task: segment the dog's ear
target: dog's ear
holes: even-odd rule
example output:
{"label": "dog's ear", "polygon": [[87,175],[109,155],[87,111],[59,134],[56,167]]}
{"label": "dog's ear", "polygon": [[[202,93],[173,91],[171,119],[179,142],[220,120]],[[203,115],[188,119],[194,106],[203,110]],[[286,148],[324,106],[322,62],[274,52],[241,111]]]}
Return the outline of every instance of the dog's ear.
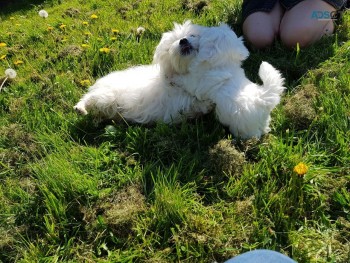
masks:
{"label": "dog's ear", "polygon": [[209,61],[226,59],[233,60],[240,62],[244,60],[249,56],[249,52],[243,43],[243,37],[238,38],[236,35],[227,24],[222,24],[218,27],[211,27],[206,29],[203,33],[200,40],[199,49],[199,59],[202,61]]}

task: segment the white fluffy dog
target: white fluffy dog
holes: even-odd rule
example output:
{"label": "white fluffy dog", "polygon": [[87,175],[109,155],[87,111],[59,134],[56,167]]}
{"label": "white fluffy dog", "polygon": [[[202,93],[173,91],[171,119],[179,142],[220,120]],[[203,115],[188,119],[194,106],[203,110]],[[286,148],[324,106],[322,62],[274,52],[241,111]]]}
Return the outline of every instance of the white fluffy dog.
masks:
{"label": "white fluffy dog", "polygon": [[274,107],[279,103],[281,94],[284,90],[283,84],[284,80],[276,69],[268,63],[264,62],[260,65],[259,76],[264,84],[260,86],[246,78],[244,71],[241,67],[241,62],[248,57],[249,53],[247,49],[244,45],[241,38],[237,38],[236,34],[225,24],[221,24],[220,26],[207,28],[201,32],[199,43],[199,50],[196,57],[189,66],[188,73],[180,76],[174,76],[173,81],[200,100],[208,100],[214,103],[216,114],[220,122],[229,127],[230,131],[236,136],[243,138],[258,137],[270,131],[269,125],[270,121],[270,114]]}
{"label": "white fluffy dog", "polygon": [[249,54],[243,43],[227,25],[223,24],[218,27],[203,27],[187,21],[183,25],[175,24],[173,31],[164,33],[160,42],[155,52],[153,65],[138,66],[122,71],[113,72],[97,81],[74,107],[77,112],[84,115],[90,112],[96,117],[104,119],[117,119],[121,118],[140,123],[146,123],[154,121],[177,122],[184,118],[188,118],[207,113],[214,107],[219,120],[223,124],[229,126],[230,131],[235,135],[243,138],[258,137],[269,131],[270,113],[279,102],[280,96],[284,89],[281,74],[265,61],[260,65],[259,76],[263,81],[263,85],[259,86],[249,81],[245,76],[241,63]]}
{"label": "white fluffy dog", "polygon": [[[141,123],[147,123],[156,121],[171,122],[175,123],[180,121],[184,118],[193,118],[200,114],[208,113],[212,107],[211,103],[207,101],[200,101],[186,91],[172,82],[172,77],[179,76],[188,73],[189,63],[194,60],[198,52],[198,38],[195,40],[191,35],[199,35],[202,27],[187,22],[183,25],[175,24],[174,30],[170,32],[164,33],[160,43],[156,49],[154,57],[154,63],[151,65],[144,65],[130,68],[126,70],[113,72],[104,77],[100,78],[96,82],[74,107],[77,112],[85,116],[88,113],[92,113],[96,120],[105,119],[118,119],[122,118],[126,120]],[[193,38],[192,44],[181,42],[186,38]]]}

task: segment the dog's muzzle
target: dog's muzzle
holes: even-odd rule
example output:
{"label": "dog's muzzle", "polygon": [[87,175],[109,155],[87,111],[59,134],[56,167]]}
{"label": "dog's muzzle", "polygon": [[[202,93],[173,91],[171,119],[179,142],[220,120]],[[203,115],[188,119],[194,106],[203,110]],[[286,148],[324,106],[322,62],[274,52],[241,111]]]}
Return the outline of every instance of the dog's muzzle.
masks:
{"label": "dog's muzzle", "polygon": [[184,56],[188,55],[192,52],[193,48],[189,41],[187,40],[189,39],[183,38],[179,41],[181,55],[185,55]]}

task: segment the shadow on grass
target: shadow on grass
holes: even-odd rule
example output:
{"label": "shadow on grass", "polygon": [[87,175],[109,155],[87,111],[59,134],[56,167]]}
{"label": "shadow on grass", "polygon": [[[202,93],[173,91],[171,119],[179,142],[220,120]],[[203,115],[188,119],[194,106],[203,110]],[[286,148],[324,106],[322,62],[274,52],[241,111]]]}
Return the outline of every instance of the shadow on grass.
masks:
{"label": "shadow on grass", "polygon": [[0,0],[0,14],[10,14],[14,12],[22,10],[24,12],[31,9],[36,6],[44,3],[45,2],[51,2],[53,1],[43,0],[34,0],[30,1],[24,0]]}
{"label": "shadow on grass", "polygon": [[118,123],[108,122],[100,124],[98,127],[94,127],[88,118],[84,118],[73,126],[71,130],[71,135],[76,141],[89,146],[98,147],[102,144],[107,143],[111,145],[114,150],[122,153],[127,156],[132,156],[143,167],[144,173],[146,192],[151,193],[153,187],[152,176],[157,176],[160,172],[174,176],[183,184],[192,182],[196,182],[200,194],[206,194],[211,199],[209,192],[212,192],[211,188],[216,188],[226,180],[225,175],[218,172],[214,163],[210,161],[210,151],[220,140],[229,136],[226,130],[215,118],[214,113],[193,120],[189,120],[179,124],[171,125],[160,123],[152,125],[146,125]]}
{"label": "shadow on grass", "polygon": [[322,63],[334,55],[338,42],[339,35],[335,35],[330,37],[324,38],[310,47],[298,50],[290,50],[283,46],[280,42],[276,42],[273,47],[267,50],[252,51],[248,59],[244,62],[243,66],[246,71],[247,76],[254,82],[259,82],[258,75],[259,67],[262,61],[267,61],[280,71],[285,79],[287,87],[293,87],[299,84],[300,78],[306,74],[310,70],[317,68]]}

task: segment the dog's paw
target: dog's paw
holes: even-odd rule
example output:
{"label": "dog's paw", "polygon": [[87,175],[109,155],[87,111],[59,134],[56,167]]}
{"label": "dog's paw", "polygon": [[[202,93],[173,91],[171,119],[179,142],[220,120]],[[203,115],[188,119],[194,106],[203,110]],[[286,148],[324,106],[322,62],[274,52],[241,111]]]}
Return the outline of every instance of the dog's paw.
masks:
{"label": "dog's paw", "polygon": [[88,113],[85,108],[84,106],[78,104],[73,107],[76,112],[81,115],[87,115]]}

